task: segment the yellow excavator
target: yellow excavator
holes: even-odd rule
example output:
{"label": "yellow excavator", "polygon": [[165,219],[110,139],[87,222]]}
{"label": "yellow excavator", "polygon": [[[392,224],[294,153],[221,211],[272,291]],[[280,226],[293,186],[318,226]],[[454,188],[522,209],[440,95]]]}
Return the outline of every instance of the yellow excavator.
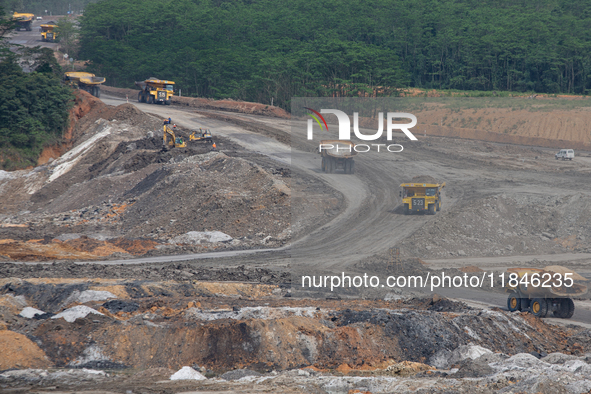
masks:
{"label": "yellow excavator", "polygon": [[64,76],[64,80],[71,85],[79,88],[86,91],[96,97],[100,99],[100,85],[105,82],[106,79],[103,77],[98,77],[91,73],[83,72],[66,72]]}
{"label": "yellow excavator", "polygon": [[26,13],[20,13],[14,12],[12,20],[16,22],[16,31],[19,31],[24,28],[27,31],[32,31],[32,27],[31,26],[35,16],[34,14]]}
{"label": "yellow excavator", "polygon": [[180,137],[176,136],[174,127],[170,128],[168,123],[165,122],[163,129],[163,147],[166,149],[170,147],[179,148],[186,147],[186,142]]}
{"label": "yellow excavator", "polygon": [[58,33],[54,30],[57,28],[57,24],[52,21],[48,22],[48,23],[40,25],[41,35],[43,43],[44,42],[54,42],[56,38],[57,34]]}
{"label": "yellow excavator", "polygon": [[174,94],[174,81],[162,80],[153,77],[143,81],[135,82],[136,86],[140,87],[141,90],[138,94],[138,102],[151,104],[155,103],[160,104],[171,105],[171,99]]}

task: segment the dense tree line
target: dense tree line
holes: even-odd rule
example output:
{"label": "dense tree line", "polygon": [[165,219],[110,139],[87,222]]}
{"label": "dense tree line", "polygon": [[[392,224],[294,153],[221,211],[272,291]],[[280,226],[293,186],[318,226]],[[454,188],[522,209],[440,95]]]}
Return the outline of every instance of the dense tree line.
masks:
{"label": "dense tree line", "polygon": [[[68,124],[69,112],[74,98],[71,89],[61,84],[61,70],[51,50],[47,48],[22,48],[17,54],[8,50],[3,35],[0,34],[0,101],[0,169],[10,170],[35,165],[42,150],[46,145],[60,142],[63,133]],[[1,28],[10,24],[6,20],[2,21],[2,11],[0,7],[0,33],[7,31]],[[21,67],[24,62],[28,67],[33,72],[24,73]]]}
{"label": "dense tree line", "polygon": [[117,86],[132,86],[134,81],[152,76],[175,80],[185,94],[219,98],[226,97],[277,103],[286,107],[291,96],[330,95],[336,93],[353,95],[379,86],[388,88],[382,94],[393,94],[392,88],[407,87],[447,89],[525,91],[586,94],[591,87],[591,0],[421,0],[317,0],[198,0],[103,0],[87,6],[81,25],[81,58],[91,59],[93,69]]}
{"label": "dense tree line", "polygon": [[97,0],[0,0],[0,7],[2,7],[9,13],[15,12],[32,13],[39,16],[60,15],[66,15],[70,11],[76,14],[80,14],[85,8],[87,4],[99,1]]}

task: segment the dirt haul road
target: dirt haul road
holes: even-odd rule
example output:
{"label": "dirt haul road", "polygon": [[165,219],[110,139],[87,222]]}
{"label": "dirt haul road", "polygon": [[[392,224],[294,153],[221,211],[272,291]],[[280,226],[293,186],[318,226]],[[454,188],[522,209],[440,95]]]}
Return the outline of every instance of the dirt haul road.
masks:
{"label": "dirt haul road", "polygon": [[[465,267],[467,259],[486,257],[486,251],[472,250],[464,246],[466,240],[459,237],[455,244],[442,245],[437,239],[425,240],[422,249],[414,249],[413,239],[450,223],[465,224],[462,218],[464,207],[480,204],[482,199],[501,197],[562,199],[576,194],[583,201],[589,201],[587,174],[589,165],[554,163],[552,151],[525,147],[443,139],[422,139],[415,143],[404,142],[404,153],[369,153],[357,159],[355,176],[338,173],[326,175],[321,171],[319,158],[312,145],[299,135],[291,135],[293,145],[301,149],[290,149],[271,138],[247,131],[228,122],[213,119],[180,107],[167,107],[133,103],[141,110],[164,117],[172,117],[174,122],[186,128],[207,127],[216,135],[228,138],[247,149],[264,154],[319,178],[344,196],[346,203],[344,211],[329,223],[277,252],[266,250],[260,255],[249,252],[226,252],[215,262],[220,264],[285,265],[311,267],[321,273],[363,272],[358,263],[397,246],[408,256],[421,257],[433,247],[447,258],[434,260],[433,269]],[[487,259],[488,264],[500,269],[542,256],[553,256],[548,261],[573,261],[572,249],[539,235],[554,226],[550,220],[542,223],[524,224],[529,233],[521,238],[509,231],[506,239],[490,237],[478,242],[492,244],[494,251]],[[404,217],[399,210],[398,185],[418,174],[427,174],[447,182],[443,211],[435,216],[412,215]],[[202,255],[166,256],[143,259],[98,262],[106,264],[158,263],[216,257],[215,252]],[[258,124],[273,125],[284,133],[292,133],[287,122],[259,116],[238,114],[231,117]],[[454,297],[490,302],[490,294],[475,291],[439,290]],[[495,233],[511,228],[511,213],[505,213],[502,219],[510,222],[493,222]],[[297,226],[298,196],[292,196],[293,228]],[[575,320],[590,322],[589,311],[580,310],[575,316]],[[123,100],[105,96],[103,102],[118,106]],[[491,153],[483,154],[477,151],[484,144]],[[513,240],[529,246],[508,247]],[[579,266],[580,272],[587,277],[591,273],[583,266]],[[491,223],[483,220],[478,226],[491,228]],[[577,230],[582,234],[588,231],[584,226]],[[585,258],[586,254],[576,253],[577,259]],[[539,204],[528,202],[536,211]],[[505,153],[513,148],[518,154]],[[572,226],[563,231],[576,231]],[[331,138],[327,133],[320,138]],[[452,256],[469,256],[459,259]]]}
{"label": "dirt haul road", "polygon": [[[389,157],[375,156],[368,159],[366,164],[359,160],[356,169],[358,176],[347,176],[343,174],[325,174],[321,171],[319,156],[313,152],[315,146],[305,143],[303,139],[293,135],[291,139],[298,139],[298,144],[308,148],[309,152],[293,149],[270,138],[238,128],[233,125],[177,108],[134,103],[141,110],[164,117],[171,117],[174,123],[190,129],[202,127],[211,129],[214,136],[219,135],[230,139],[248,150],[263,154],[302,170],[309,174],[321,179],[334,189],[343,194],[346,200],[346,207],[342,214],[326,225],[292,244],[292,257],[296,257],[302,261],[314,261],[314,264],[327,270],[350,266],[362,259],[390,248],[428,221],[430,217],[405,217],[394,212],[398,204],[398,188],[391,186],[400,184],[404,179],[418,173],[435,173],[447,180],[451,175],[450,171],[442,170],[438,164],[421,161],[415,162],[418,158],[407,161],[412,152],[402,157]],[[110,105],[119,105],[123,100],[103,96],[102,101]],[[456,200],[452,192],[452,198],[447,200],[447,205]],[[282,131],[290,133],[291,129],[283,127]],[[261,117],[250,115],[249,119],[256,119]],[[166,261],[166,257],[162,257],[159,261]],[[404,162],[405,171],[400,168]],[[178,261],[178,255],[173,258]]]}
{"label": "dirt haul road", "polygon": [[53,42],[46,42],[42,41],[41,36],[41,32],[39,31],[40,25],[44,24],[51,21],[57,22],[61,17],[52,17],[55,19],[50,19],[53,18],[48,16],[43,20],[34,20],[32,24],[32,31],[26,31],[23,30],[19,31],[14,31],[9,39],[9,43],[11,44],[11,50],[14,50],[15,46],[13,45],[21,45],[27,47],[35,47],[37,46],[50,48],[56,51],[59,47],[59,43]]}

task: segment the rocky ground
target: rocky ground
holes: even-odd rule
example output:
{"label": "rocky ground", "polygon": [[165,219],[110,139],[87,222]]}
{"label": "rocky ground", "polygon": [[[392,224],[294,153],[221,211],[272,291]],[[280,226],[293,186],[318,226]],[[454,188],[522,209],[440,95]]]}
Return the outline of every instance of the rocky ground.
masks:
{"label": "rocky ground", "polygon": [[[0,197],[6,202],[0,209],[0,257],[9,260],[49,260],[114,258],[240,248],[275,247],[285,244],[291,238],[291,170],[261,155],[244,153],[242,148],[222,137],[215,137],[217,152],[207,142],[188,141],[189,130],[179,129],[178,133],[187,141],[187,148],[162,149],[162,119],[144,113],[129,104],[109,107],[81,92],[82,98],[91,103],[86,115],[77,122],[72,133],[72,149],[57,159],[30,170],[0,173]],[[319,195],[329,191],[322,183],[305,176],[299,176],[295,188],[313,187]],[[319,207],[329,218],[336,213],[338,200],[329,199]]]}
{"label": "rocky ground", "polygon": [[[82,392],[99,389],[103,392],[166,392],[201,391],[336,393],[440,392],[549,392],[581,393],[591,390],[591,336],[588,330],[574,326],[562,329],[548,325],[526,313],[509,313],[494,309],[478,309],[437,296],[426,298],[391,296],[388,301],[314,301],[291,299],[287,289],[280,285],[193,281],[146,281],[106,279],[9,279],[1,280],[0,313],[4,322],[0,334],[0,343],[4,343],[0,369],[0,389],[15,392],[34,392],[37,387],[64,392]],[[178,374],[187,380],[170,380],[174,373],[188,366]]]}
{"label": "rocky ground", "polygon": [[[320,243],[336,240],[346,253],[356,254],[349,229],[375,230],[387,237],[348,267],[353,272],[425,276],[435,272],[424,259],[500,258],[533,254],[588,253],[591,236],[587,182],[591,167],[589,154],[581,151],[574,162],[554,161],[553,150],[446,138],[422,137],[405,158],[358,160],[356,177],[321,175],[319,164],[288,166],[243,148],[229,137],[245,129],[284,143],[290,138],[283,115],[274,108],[245,104],[240,117],[212,112],[221,105],[236,109],[241,103],[199,103],[180,114],[193,122],[206,119],[224,130],[228,138],[214,136],[219,151],[213,152],[210,144],[187,141],[187,147],[163,150],[160,136],[162,119],[125,104],[112,108],[82,94],[87,104],[73,127],[66,153],[30,170],[0,174],[0,343],[0,392],[93,392],[114,393],[243,392],[343,393],[440,392],[582,393],[591,391],[591,332],[583,325],[554,326],[525,312],[513,313],[402,289],[363,294],[363,299],[350,299],[348,293],[312,298],[299,297],[292,287],[289,249],[211,259],[127,264],[112,260],[214,251],[281,247],[316,230],[325,231]],[[432,218],[421,215],[402,216],[397,206],[398,184],[421,173],[446,182],[444,209]],[[481,267],[455,265],[445,273],[482,272]],[[346,198],[356,204],[361,215],[347,211]],[[350,219],[329,226],[331,219],[349,215]],[[309,253],[311,266],[321,253]],[[274,116],[258,122],[255,114]],[[537,259],[533,266],[552,265]],[[313,147],[303,144],[302,151],[312,152]],[[178,130],[186,140],[190,130]],[[89,260],[108,260],[95,265]]]}
{"label": "rocky ground", "polygon": [[508,254],[554,253],[563,252],[591,252],[591,245],[587,238],[591,231],[591,201],[588,195],[579,193],[571,194],[566,191],[564,195],[553,197],[522,193],[509,196],[505,193],[477,199],[445,211],[436,217],[432,225],[415,233],[411,239],[404,244],[404,252],[413,255],[420,255],[426,258],[436,258],[452,256],[500,256]]}

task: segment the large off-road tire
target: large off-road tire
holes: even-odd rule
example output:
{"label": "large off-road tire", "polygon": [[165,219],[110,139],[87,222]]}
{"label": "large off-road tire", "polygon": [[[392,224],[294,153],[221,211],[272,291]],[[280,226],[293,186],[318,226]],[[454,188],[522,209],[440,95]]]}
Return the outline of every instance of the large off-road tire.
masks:
{"label": "large off-road tire", "polygon": [[321,167],[322,171],[326,172],[326,168],[325,159],[323,156],[321,159]]}
{"label": "large off-road tire", "polygon": [[148,94],[147,99],[147,103],[149,104],[153,104],[154,102],[154,97],[150,94]]}
{"label": "large off-road tire", "polygon": [[353,160],[351,159],[347,160],[345,160],[344,166],[344,170],[346,174],[351,174],[352,172],[352,166]]}
{"label": "large off-road tire", "polygon": [[327,171],[325,171],[329,174],[333,173],[334,168],[334,164],[333,159],[332,157],[327,157],[327,161],[326,163]]}
{"label": "large off-road tire", "polygon": [[431,215],[435,215],[436,211],[435,204],[430,204],[428,208],[428,214]]}
{"label": "large off-road tire", "polygon": [[408,215],[410,212],[409,208],[407,204],[403,204],[403,213],[404,215]]}
{"label": "large off-road tire", "polygon": [[171,105],[171,100],[168,100],[164,101],[164,104],[167,105]]}
{"label": "large off-road tire", "polygon": [[518,293],[516,292],[512,292],[509,296],[507,302],[507,307],[510,312],[521,311],[521,298],[520,298]]}
{"label": "large off-road tire", "polygon": [[534,316],[539,317],[545,317],[547,314],[548,308],[548,304],[546,300],[547,299],[539,298],[534,298],[531,304],[531,312]]}
{"label": "large off-road tire", "polygon": [[350,159],[349,162],[349,171],[350,169],[349,173],[351,174],[354,174],[354,170],[355,164],[354,159]]}
{"label": "large off-road tire", "polygon": [[440,200],[436,202],[436,211],[440,211],[441,209],[441,202]]}
{"label": "large off-road tire", "polygon": [[574,314],[575,306],[573,300],[569,298],[562,298],[557,300],[560,302],[560,309],[556,311],[554,311],[554,316],[561,318],[567,318],[565,319],[571,318]]}
{"label": "large off-road tire", "polygon": [[95,97],[100,98],[101,92],[100,86],[96,86],[95,89]]}

